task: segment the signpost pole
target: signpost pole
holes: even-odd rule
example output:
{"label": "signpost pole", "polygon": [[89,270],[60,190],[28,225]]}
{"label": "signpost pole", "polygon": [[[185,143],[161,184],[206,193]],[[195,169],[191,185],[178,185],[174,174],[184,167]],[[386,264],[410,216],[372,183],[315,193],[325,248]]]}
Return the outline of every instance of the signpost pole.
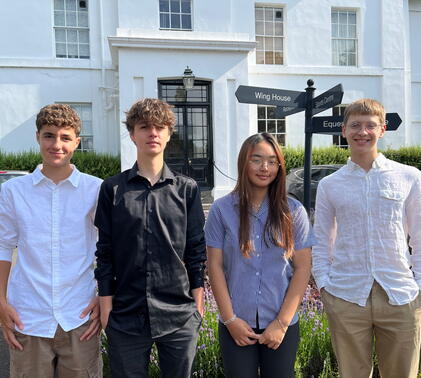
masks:
{"label": "signpost pole", "polygon": [[312,127],[313,105],[313,101],[315,88],[313,86],[314,82],[311,78],[307,82],[308,87],[305,89],[306,93],[305,125],[305,140],[304,163],[304,206],[309,216],[310,216],[310,209],[311,205],[310,198],[311,173],[312,157]]}

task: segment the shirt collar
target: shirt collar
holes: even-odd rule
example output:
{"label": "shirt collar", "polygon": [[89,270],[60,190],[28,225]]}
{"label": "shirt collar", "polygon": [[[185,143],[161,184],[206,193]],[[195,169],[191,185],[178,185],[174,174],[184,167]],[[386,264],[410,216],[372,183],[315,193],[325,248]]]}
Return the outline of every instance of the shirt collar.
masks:
{"label": "shirt collar", "polygon": [[[32,174],[32,178],[33,184],[34,186],[39,184],[39,183],[43,181],[47,181],[52,182],[52,180],[45,176],[41,171],[44,165],[40,164],[39,164],[33,172]],[[72,172],[67,178],[61,181],[61,183],[67,181],[69,181],[74,187],[78,187],[80,180],[80,171],[74,166],[76,165],[71,164]]]}
{"label": "shirt collar", "polygon": [[[158,182],[163,182],[167,180],[174,181],[175,177],[173,173],[166,164],[167,163],[164,163],[163,168],[160,179],[159,178]],[[128,181],[131,181],[134,177],[138,177],[139,176],[138,171],[138,166],[136,161],[130,170],[128,176]]]}
{"label": "shirt collar", "polygon": [[[268,213],[269,205],[269,199],[267,195],[266,195],[258,211],[256,212],[251,212],[252,215],[258,218],[262,217],[260,216],[264,216]],[[237,193],[232,193],[232,201],[234,206],[238,208],[239,206],[239,197]]]}
{"label": "shirt collar", "polygon": [[[380,152],[374,161],[373,161],[371,169],[377,169],[384,168],[387,164],[387,158],[381,153]],[[354,171],[358,169],[362,169],[359,165],[352,161],[350,157],[349,157],[347,161],[347,166],[349,170]]]}

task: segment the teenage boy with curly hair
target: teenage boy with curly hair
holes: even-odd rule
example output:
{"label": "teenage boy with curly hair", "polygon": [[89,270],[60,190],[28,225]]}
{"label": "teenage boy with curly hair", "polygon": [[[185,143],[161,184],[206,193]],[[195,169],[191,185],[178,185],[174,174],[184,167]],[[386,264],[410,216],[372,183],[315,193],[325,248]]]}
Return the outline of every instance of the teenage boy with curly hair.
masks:
{"label": "teenage boy with curly hair", "polygon": [[173,131],[175,116],[169,104],[157,99],[144,99],[135,103],[127,113],[126,126],[137,150],[137,159],[132,168],[104,181],[101,187],[95,223],[100,231],[97,246],[97,267],[95,273],[98,282],[101,310],[101,321],[108,337],[110,361],[113,378],[136,377],[148,377],[148,368],[153,342],[157,346],[162,377],[185,378],[190,376],[195,353],[199,329],[204,310],[203,295],[203,268],[206,257],[203,227],[204,219],[199,188],[194,180],[169,169],[164,161],[164,151]]}
{"label": "teenage boy with curly hair", "polygon": [[[97,197],[101,179],[79,172],[70,161],[80,141],[80,118],[69,105],[54,104],[43,107],[37,115],[36,124],[36,138],[40,147],[42,162],[31,174],[12,179],[2,184],[0,195],[0,320],[4,337],[10,348],[10,377],[37,377],[50,378],[102,377],[102,365],[99,350],[99,333],[100,329],[99,306],[93,271],[94,256],[97,233],[93,223]],[[13,249],[17,246],[17,262],[13,269],[8,283]]]}
{"label": "teenage boy with curly hair", "polygon": [[[389,160],[377,150],[377,142],[385,134],[385,110],[380,102],[369,99],[361,99],[349,105],[345,111],[342,133],[348,142],[351,156],[346,165],[336,172],[320,181],[316,200],[315,229],[317,244],[313,248],[313,274],[320,290],[328,320],[341,378],[369,378],[372,373],[372,353],[374,345],[378,359],[380,374],[383,378],[417,378],[420,353],[421,312],[421,231],[421,173],[418,169]],[[412,255],[408,251],[407,237],[409,233]]]}

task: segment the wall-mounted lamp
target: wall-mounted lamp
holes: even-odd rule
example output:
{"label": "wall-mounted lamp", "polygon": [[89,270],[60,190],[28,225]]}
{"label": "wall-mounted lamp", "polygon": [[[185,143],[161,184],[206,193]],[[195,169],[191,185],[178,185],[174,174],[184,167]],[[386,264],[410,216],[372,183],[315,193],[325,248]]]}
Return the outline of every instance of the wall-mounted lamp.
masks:
{"label": "wall-mounted lamp", "polygon": [[183,74],[183,83],[184,89],[189,90],[187,89],[192,89],[194,85],[195,76],[193,75],[193,71],[187,66]]}

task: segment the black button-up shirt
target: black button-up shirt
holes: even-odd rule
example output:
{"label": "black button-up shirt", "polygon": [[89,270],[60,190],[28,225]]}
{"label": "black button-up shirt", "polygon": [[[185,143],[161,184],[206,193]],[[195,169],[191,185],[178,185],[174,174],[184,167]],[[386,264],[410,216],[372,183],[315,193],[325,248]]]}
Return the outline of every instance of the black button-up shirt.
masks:
{"label": "black button-up shirt", "polygon": [[200,198],[199,188],[193,179],[172,171],[165,165],[161,177],[153,187],[148,180],[137,173],[137,163],[132,168],[105,180],[101,186],[96,214],[95,223],[99,231],[96,255],[97,259],[97,267],[95,271],[100,296],[113,296],[113,309],[110,315],[110,322],[119,329],[128,333],[139,333],[144,325],[144,318],[148,318],[152,337],[159,337],[181,328],[197,309],[190,290],[203,286],[203,270],[206,257],[204,234],[204,216]]}

